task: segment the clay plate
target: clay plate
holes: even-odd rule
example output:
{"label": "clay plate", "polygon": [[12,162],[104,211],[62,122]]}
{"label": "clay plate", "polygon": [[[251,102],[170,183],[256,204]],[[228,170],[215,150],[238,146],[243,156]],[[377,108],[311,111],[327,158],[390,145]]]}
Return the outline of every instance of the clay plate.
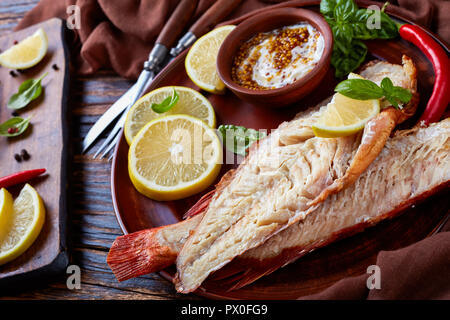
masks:
{"label": "clay plate", "polygon": [[[206,297],[220,299],[293,299],[318,292],[347,277],[365,273],[368,265],[374,264],[378,252],[382,250],[393,250],[410,245],[430,235],[449,211],[449,194],[448,189],[442,194],[436,195],[408,210],[398,217],[381,223],[347,239],[341,240],[307,255],[293,263],[241,289],[227,292],[220,283],[209,280],[195,293]],[[182,200],[166,202],[159,202],[148,199],[137,192],[129,179],[127,167],[128,146],[123,134],[116,148],[112,168],[112,194],[114,207],[119,224],[125,234],[144,229],[175,223],[181,220],[183,215],[207,190],[201,194]],[[331,67],[324,78],[320,87],[300,101],[292,106],[281,108],[265,108],[242,101],[229,91],[224,95],[213,95],[202,92],[210,101],[215,108],[218,124],[235,124],[257,129],[274,129],[283,121],[292,119],[298,111],[314,105],[332,94],[337,82],[333,75],[334,71]],[[366,41],[370,54],[367,60],[381,59],[400,64],[402,53],[410,56],[416,64],[418,71],[418,89],[421,95],[421,102],[416,115],[420,115],[431,93],[434,77],[432,66],[423,54],[414,46],[401,39],[386,41]],[[160,73],[148,91],[164,86],[173,85],[187,86],[199,90],[190,80],[185,73],[184,62],[186,51]],[[172,280],[175,270],[173,266],[160,273],[167,279]],[[220,176],[234,166],[224,165]],[[417,120],[417,116],[404,126],[412,125]],[[319,10],[317,6],[307,9]],[[400,18],[401,23],[410,22]]]}

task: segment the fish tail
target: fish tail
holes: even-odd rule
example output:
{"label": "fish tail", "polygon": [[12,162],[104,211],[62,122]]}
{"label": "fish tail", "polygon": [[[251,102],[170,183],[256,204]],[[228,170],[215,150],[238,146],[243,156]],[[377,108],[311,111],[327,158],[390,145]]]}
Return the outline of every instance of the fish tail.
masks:
{"label": "fish tail", "polygon": [[154,272],[159,271],[173,264],[177,258],[177,253],[169,247],[161,244],[158,239],[157,234],[160,228],[154,228],[140,231],[122,236],[118,237],[114,242],[107,256],[107,262],[119,282],[142,275]]}

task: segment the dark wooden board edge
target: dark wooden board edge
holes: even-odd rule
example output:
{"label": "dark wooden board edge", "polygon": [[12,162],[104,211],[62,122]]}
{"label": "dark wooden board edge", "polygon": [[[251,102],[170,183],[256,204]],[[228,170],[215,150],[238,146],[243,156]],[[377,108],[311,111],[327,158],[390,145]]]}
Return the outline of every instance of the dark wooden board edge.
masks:
{"label": "dark wooden board edge", "polygon": [[69,169],[68,161],[69,157],[69,133],[70,131],[68,117],[68,97],[70,84],[69,67],[69,50],[66,43],[66,34],[67,30],[62,19],[58,18],[53,18],[39,24],[44,24],[53,21],[60,23],[60,32],[61,42],[64,54],[65,64],[65,69],[60,71],[64,73],[64,77],[62,89],[61,114],[63,147],[61,156],[60,167],[60,173],[61,179],[59,203],[60,208],[59,217],[59,248],[57,253],[49,263],[37,269],[24,273],[14,274],[8,277],[0,278],[0,295],[6,289],[10,294],[10,290],[18,285],[34,285],[41,281],[45,280],[49,277],[60,273],[66,269],[69,263],[69,256],[67,248],[67,230],[68,208],[68,191],[69,185],[67,180]]}

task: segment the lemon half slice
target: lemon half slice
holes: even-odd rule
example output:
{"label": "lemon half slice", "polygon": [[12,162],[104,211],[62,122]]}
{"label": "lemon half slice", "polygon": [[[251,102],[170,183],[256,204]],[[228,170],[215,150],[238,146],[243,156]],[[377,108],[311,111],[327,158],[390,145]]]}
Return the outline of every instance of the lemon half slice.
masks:
{"label": "lemon half slice", "polygon": [[11,195],[6,189],[2,188],[1,190],[0,188],[0,242],[1,242],[4,234],[5,234],[12,216],[13,212],[13,199]]}
{"label": "lemon half slice", "polygon": [[17,44],[0,54],[0,63],[1,65],[11,69],[24,69],[32,67],[41,61],[44,57],[47,51],[48,47],[48,41],[47,36],[44,30],[40,28],[32,35],[24,39]]}
{"label": "lemon half slice", "polygon": [[[333,97],[332,101],[328,104],[324,113],[312,127],[314,134],[319,137],[330,138],[346,136],[353,134],[363,129],[366,123],[380,112],[380,102],[378,99],[368,100],[358,100],[347,97],[337,92]],[[348,77],[350,79],[365,79],[358,74],[350,73]]]}
{"label": "lemon half slice", "polygon": [[[132,107],[128,113],[124,127],[124,133],[128,144],[131,144],[132,140],[140,130],[150,121],[165,116],[175,114],[187,114],[205,121],[211,128],[215,127],[216,120],[214,110],[209,101],[200,93],[188,87],[174,86],[169,86],[156,89],[140,98]],[[166,112],[161,114],[154,112],[151,108],[152,103],[160,103],[166,98],[173,95],[174,89],[178,93],[179,99],[177,103],[172,108]]]}
{"label": "lemon half slice", "polygon": [[225,92],[225,85],[220,79],[216,69],[216,62],[219,49],[225,38],[236,27],[233,25],[226,25],[213,30],[203,36],[196,41],[188,52],[185,62],[186,71],[189,77],[197,86],[206,91],[217,94]]}
{"label": "lemon half slice", "polygon": [[222,147],[219,139],[214,131],[201,120],[187,115],[172,115],[153,120],[141,129],[131,144],[128,159],[128,166],[130,178],[137,190],[148,197],[157,200],[172,200],[184,198],[200,192],[212,184],[220,171],[222,159]]}
{"label": "lemon half slice", "polygon": [[35,189],[28,184],[26,184],[18,196],[14,201],[12,209],[13,211],[6,224],[6,228],[0,231],[1,236],[0,241],[0,265],[4,264],[16,258],[26,251],[34,242],[42,229],[45,219],[45,209],[42,201]]}

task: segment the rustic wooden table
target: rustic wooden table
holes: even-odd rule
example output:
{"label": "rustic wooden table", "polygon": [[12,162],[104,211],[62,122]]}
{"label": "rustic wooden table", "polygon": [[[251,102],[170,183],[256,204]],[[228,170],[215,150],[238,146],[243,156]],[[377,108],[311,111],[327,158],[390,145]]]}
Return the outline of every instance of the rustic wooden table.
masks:
{"label": "rustic wooden table", "polygon": [[[110,72],[100,72],[94,76],[88,77],[79,77],[71,75],[68,112],[71,125],[70,139],[73,156],[70,157],[71,165],[69,192],[70,213],[68,223],[69,233],[68,242],[70,258],[70,264],[78,265],[81,269],[81,289],[68,290],[66,283],[67,275],[63,274],[58,277],[38,283],[27,284],[26,288],[21,287],[0,297],[0,299],[200,299],[193,295],[180,295],[176,293],[171,283],[156,274],[152,274],[127,281],[119,284],[105,262],[107,253],[114,239],[122,233],[116,220],[111,199],[110,182],[110,174],[111,164],[104,160],[92,160],[92,153],[99,144],[90,151],[90,155],[80,155],[81,140],[102,113],[133,84]],[[0,36],[11,32],[25,13],[33,8],[39,0],[1,0],[0,5]]]}

